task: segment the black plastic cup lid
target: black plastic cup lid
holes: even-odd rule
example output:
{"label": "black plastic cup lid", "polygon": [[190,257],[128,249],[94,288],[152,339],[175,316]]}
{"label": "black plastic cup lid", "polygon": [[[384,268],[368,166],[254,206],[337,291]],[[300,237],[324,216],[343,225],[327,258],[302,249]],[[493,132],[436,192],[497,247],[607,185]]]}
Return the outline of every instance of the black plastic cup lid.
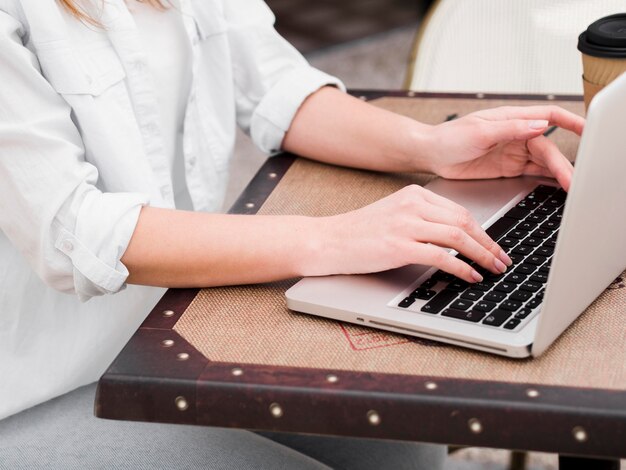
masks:
{"label": "black plastic cup lid", "polygon": [[578,47],[579,51],[590,56],[612,58],[626,58],[626,13],[621,13],[601,18],[593,23],[579,36]]}

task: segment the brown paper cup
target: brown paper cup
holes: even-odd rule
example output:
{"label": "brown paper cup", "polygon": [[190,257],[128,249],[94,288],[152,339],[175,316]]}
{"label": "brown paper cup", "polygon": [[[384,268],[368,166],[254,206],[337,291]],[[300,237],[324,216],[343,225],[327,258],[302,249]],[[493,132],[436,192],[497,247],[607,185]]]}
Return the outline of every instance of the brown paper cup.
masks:
{"label": "brown paper cup", "polygon": [[587,110],[592,99],[599,91],[623,73],[626,72],[626,59],[603,58],[590,56],[582,53],[583,67],[583,85],[585,109]]}

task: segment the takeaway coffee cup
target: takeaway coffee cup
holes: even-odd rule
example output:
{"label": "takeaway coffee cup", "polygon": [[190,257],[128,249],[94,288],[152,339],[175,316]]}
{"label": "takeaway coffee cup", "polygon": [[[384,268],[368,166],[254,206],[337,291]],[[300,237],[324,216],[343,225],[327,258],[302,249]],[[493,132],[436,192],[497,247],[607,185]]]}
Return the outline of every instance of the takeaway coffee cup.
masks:
{"label": "takeaway coffee cup", "polygon": [[590,102],[597,92],[624,72],[626,72],[626,13],[621,13],[602,18],[594,22],[579,36],[578,49],[582,53],[583,69],[583,83],[585,107],[588,108]]}

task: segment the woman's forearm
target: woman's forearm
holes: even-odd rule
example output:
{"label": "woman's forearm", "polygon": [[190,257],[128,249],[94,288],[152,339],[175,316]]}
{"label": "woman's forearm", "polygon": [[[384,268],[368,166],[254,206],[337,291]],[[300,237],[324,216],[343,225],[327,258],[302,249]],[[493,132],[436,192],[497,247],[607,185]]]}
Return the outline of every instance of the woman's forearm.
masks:
{"label": "woman's forearm", "polygon": [[129,271],[128,283],[169,287],[202,287],[265,282],[305,275],[307,270],[312,267],[320,237],[316,232],[317,228],[316,219],[298,216],[255,216],[212,214],[144,207],[141,212],[138,223],[122,261]]}
{"label": "woman's forearm", "polygon": [[431,137],[430,126],[400,115],[378,108],[331,87],[325,87],[310,96],[303,104],[296,115],[283,141],[283,149],[296,154],[316,160],[351,167],[380,171],[396,172],[409,171],[432,171],[428,155]]}

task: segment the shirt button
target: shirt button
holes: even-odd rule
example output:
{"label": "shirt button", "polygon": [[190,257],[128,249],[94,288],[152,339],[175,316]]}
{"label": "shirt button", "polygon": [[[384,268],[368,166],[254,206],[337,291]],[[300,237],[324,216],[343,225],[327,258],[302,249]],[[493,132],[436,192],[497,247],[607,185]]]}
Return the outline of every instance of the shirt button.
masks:
{"label": "shirt button", "polygon": [[143,70],[144,66],[144,65],[141,61],[137,61],[133,63],[132,66],[134,70],[140,72]]}
{"label": "shirt button", "polygon": [[68,240],[64,240],[61,246],[64,251],[69,252],[73,251],[74,247],[73,243],[72,242]]}
{"label": "shirt button", "polygon": [[188,159],[188,162],[190,166],[195,166],[197,160],[195,155],[190,155]]}

